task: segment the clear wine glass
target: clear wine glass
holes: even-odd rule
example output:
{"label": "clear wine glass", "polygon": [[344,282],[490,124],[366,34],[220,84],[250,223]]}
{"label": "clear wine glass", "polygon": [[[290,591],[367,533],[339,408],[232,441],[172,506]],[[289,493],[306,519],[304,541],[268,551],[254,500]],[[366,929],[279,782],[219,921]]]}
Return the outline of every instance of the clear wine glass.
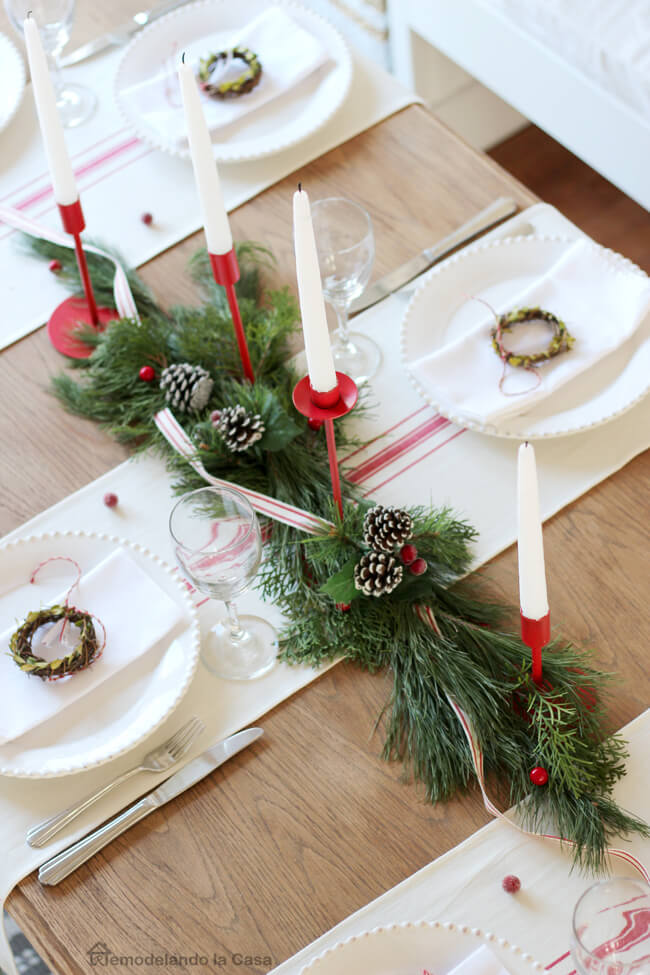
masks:
{"label": "clear wine glass", "polygon": [[348,375],[358,383],[366,382],[377,372],[381,359],[380,347],[367,336],[349,331],[348,310],[351,303],[362,294],[369,280],[375,254],[374,234],[369,214],[358,204],[350,200],[335,197],[316,201],[312,207],[312,218],[319,260],[324,297],[333,307],[337,315],[338,325],[332,350],[336,369]]}
{"label": "clear wine glass", "polygon": [[574,911],[571,950],[577,971],[583,975],[650,975],[650,886],[642,881],[629,878],[611,878],[597,883],[587,889],[577,903]]}
{"label": "clear wine glass", "polygon": [[247,680],[262,676],[274,666],[278,648],[276,632],[269,623],[255,616],[239,616],[233,600],[251,585],[261,561],[261,535],[256,515],[247,499],[231,488],[204,487],[182,496],[171,511],[169,526],[176,558],[181,569],[195,587],[213,598],[223,600],[227,610],[227,621],[221,621],[212,627],[203,641],[202,658],[209,670],[225,679]]}
{"label": "clear wine glass", "polygon": [[43,47],[47,55],[55,91],[57,108],[63,125],[67,127],[75,127],[87,120],[96,108],[96,97],[93,92],[83,86],[67,82],[63,76],[59,62],[61,53],[70,38],[76,0],[4,0],[6,11],[13,26],[18,33],[22,35],[24,19],[30,10],[38,25]]}

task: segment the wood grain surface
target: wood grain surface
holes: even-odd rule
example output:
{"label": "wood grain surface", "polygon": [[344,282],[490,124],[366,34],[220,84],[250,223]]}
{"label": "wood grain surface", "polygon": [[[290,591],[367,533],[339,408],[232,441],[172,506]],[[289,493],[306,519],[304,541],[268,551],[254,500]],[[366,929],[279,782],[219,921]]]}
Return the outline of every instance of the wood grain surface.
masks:
{"label": "wood grain surface", "polygon": [[[425,803],[420,789],[402,779],[402,767],[380,761],[381,733],[373,733],[376,717],[391,691],[387,675],[366,675],[341,664],[263,718],[266,737],[190,791],[125,834],[56,888],[43,888],[32,874],[10,896],[7,907],[41,954],[59,975],[80,975],[90,970],[88,951],[99,940],[117,955],[200,954],[218,962],[206,970],[263,972],[283,961],[329,928],[465,838],[488,820],[476,788],[436,808]],[[420,107],[409,108],[312,163],[232,213],[234,237],[264,240],[278,256],[277,280],[295,286],[291,234],[291,194],[299,178],[316,198],[331,194],[353,197],[369,209],[377,231],[377,276],[410,257],[500,195],[513,195],[523,207],[536,199],[491,161],[469,149]],[[647,499],[648,457],[641,457],[557,515],[546,526],[550,602],[565,637],[597,647],[596,660],[623,675],[612,693],[611,724],[618,727],[647,707]],[[47,393],[48,380],[62,365],[42,330],[0,354],[2,481],[0,531],[5,532],[123,460],[125,453],[92,425],[66,415]],[[202,239],[196,234],[143,267],[143,276],[164,302],[191,302],[195,296],[183,268]],[[508,602],[516,598],[516,559],[512,549],[484,568],[485,581]]]}

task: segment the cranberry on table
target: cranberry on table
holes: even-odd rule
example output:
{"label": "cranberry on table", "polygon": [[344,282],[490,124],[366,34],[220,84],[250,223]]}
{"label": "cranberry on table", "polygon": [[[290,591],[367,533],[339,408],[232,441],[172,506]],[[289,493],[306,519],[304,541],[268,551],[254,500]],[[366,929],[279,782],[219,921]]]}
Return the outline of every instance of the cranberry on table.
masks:
{"label": "cranberry on table", "polygon": [[502,882],[502,887],[505,892],[510,893],[517,893],[521,887],[521,880],[515,875],[507,875]]}
{"label": "cranberry on table", "polygon": [[103,502],[107,507],[111,508],[115,507],[118,503],[118,495],[112,492],[109,492],[104,495]]}
{"label": "cranberry on table", "polygon": [[141,220],[144,225],[150,226],[153,222],[153,216],[150,212],[146,212],[141,215]]}

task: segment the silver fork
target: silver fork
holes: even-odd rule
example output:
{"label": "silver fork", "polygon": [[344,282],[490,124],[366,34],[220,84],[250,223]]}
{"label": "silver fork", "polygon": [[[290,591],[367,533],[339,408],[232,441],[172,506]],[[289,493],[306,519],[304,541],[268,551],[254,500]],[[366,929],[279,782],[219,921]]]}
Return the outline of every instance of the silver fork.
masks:
{"label": "silver fork", "polygon": [[193,717],[165,742],[145,755],[141,763],[119,776],[97,791],[91,794],[59,813],[29,829],[26,839],[29,845],[37,848],[43,846],[79,815],[111,790],[141,771],[160,772],[168,770],[184,756],[204,728],[203,722],[198,717]]}

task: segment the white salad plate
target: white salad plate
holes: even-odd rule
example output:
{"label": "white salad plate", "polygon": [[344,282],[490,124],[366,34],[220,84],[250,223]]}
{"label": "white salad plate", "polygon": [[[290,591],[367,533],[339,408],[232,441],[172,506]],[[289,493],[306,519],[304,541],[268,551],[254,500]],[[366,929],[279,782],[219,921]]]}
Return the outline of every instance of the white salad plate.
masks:
{"label": "white salad plate", "polygon": [[[451,411],[438,401],[435,388],[415,377],[411,367],[416,361],[470,332],[486,317],[485,305],[473,299],[481,298],[495,308],[501,308],[513,294],[521,293],[560,259],[565,250],[572,245],[574,239],[540,235],[503,238],[476,244],[452,256],[425,275],[411,299],[402,323],[401,342],[402,362],[414,387],[426,402],[453,422],[481,433],[502,437],[529,440],[569,435],[601,425],[629,410],[646,395],[650,387],[650,314],[646,317],[633,335],[608,355],[521,415],[508,417],[498,425],[484,424]],[[642,274],[638,268],[622,256],[594,244],[606,258],[608,268],[613,275],[622,268]]]}
{"label": "white salad plate", "polygon": [[0,78],[2,82],[0,89],[0,131],[6,127],[18,109],[26,83],[26,75],[24,63],[17,49],[11,40],[4,34],[0,32]]}
{"label": "white salad plate", "polygon": [[301,975],[349,975],[356,972],[365,975],[420,975],[424,972],[445,975],[483,945],[488,947],[511,975],[532,975],[543,972],[543,966],[520,948],[495,935],[470,926],[438,921],[421,921],[396,924],[367,931],[343,941],[314,958],[302,970]]}
{"label": "white salad plate", "polygon": [[[30,575],[39,564],[56,555],[71,558],[85,574],[120,548],[178,605],[180,620],[168,636],[135,660],[48,720],[15,739],[0,745],[0,774],[18,777],[44,778],[72,774],[105,763],[130,750],[153,732],[177,707],[189,686],[198,664],[200,644],[199,623],[193,603],[180,575],[162,560],[142,546],[114,536],[76,531],[46,533],[18,539],[0,547],[0,632],[11,631],[30,611],[46,606],[61,595],[62,573],[40,572],[38,582],[38,605],[34,605],[34,587],[30,585]],[[110,620],[101,619],[103,623],[110,635]],[[25,680],[39,680],[26,674]],[[146,615],[147,607],[141,606],[141,612]]]}
{"label": "white salad plate", "polygon": [[[176,79],[176,66],[183,51],[190,61],[230,47],[240,30],[269,8],[269,3],[264,0],[200,0],[173,11],[157,20],[138,34],[126,49],[117,71],[114,96],[125,120],[145,142],[176,156],[189,157],[189,149],[185,140],[163,136],[163,127],[151,124],[129,93],[162,73],[167,94],[170,133],[178,128],[182,107]],[[274,5],[282,8],[298,25],[319,40],[327,54],[327,62],[294,87],[211,134],[215,159],[223,163],[256,159],[279,152],[303,140],[325,124],[344,101],[350,88],[353,70],[350,52],[341,35],[322,17],[292,0],[279,0]],[[210,50],[206,50],[205,37],[210,37]],[[287,49],[286,58],[291,59],[292,51]],[[263,55],[259,53],[263,69]]]}

